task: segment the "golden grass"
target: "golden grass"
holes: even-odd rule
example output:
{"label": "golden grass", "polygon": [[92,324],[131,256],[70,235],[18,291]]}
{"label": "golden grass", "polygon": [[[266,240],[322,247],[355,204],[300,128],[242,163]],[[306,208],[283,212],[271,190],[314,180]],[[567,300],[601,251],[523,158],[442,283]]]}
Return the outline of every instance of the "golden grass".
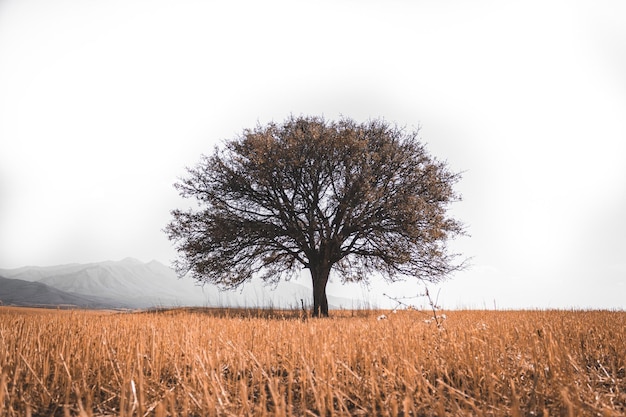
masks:
{"label": "golden grass", "polygon": [[180,310],[143,313],[105,313],[78,311],[30,310],[0,308],[0,416],[47,415],[117,416],[220,415],[270,415],[539,416],[623,416],[626,412],[626,313],[602,311],[449,311],[442,330],[425,322],[429,313],[416,311],[386,312],[387,320],[376,320],[377,313],[332,312],[329,319],[300,320],[297,313],[272,312],[270,317],[243,312]]}

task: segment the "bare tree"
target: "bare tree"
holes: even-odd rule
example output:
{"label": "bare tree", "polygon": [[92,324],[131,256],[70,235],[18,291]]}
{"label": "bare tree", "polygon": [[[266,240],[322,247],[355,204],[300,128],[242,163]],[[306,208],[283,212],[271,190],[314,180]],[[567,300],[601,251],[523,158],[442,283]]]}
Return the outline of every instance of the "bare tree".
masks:
{"label": "bare tree", "polygon": [[345,283],[366,280],[374,271],[391,281],[409,276],[434,282],[459,268],[454,254],[448,253],[446,244],[449,239],[464,232],[462,223],[446,216],[447,205],[460,199],[452,188],[461,175],[449,171],[446,164],[430,156],[418,139],[417,131],[410,132],[381,120],[375,120],[360,124],[348,119],[330,122],[318,117],[291,117],[282,124],[272,123],[244,131],[242,135],[215,149],[212,155],[204,156],[175,186],[183,197],[198,200],[198,210],[172,210],[173,219],[165,229],[180,255],[174,265],[179,275],[191,274],[195,280],[217,284],[224,288],[234,288],[258,274],[267,282],[290,278],[303,267],[310,270],[313,287],[313,316],[328,316],[326,286],[332,269]]}

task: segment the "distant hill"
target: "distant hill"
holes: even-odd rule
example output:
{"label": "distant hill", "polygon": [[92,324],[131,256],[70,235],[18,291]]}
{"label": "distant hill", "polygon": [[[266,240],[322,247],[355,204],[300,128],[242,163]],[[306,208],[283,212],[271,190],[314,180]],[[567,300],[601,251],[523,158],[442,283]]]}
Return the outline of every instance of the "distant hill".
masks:
{"label": "distant hill", "polygon": [[108,299],[104,297],[90,296],[68,293],[49,286],[40,282],[32,282],[16,279],[9,279],[0,277],[0,304],[4,305],[25,306],[58,306],[88,308],[127,308],[128,306],[113,299]]}
{"label": "distant hill", "polygon": [[[25,267],[14,269],[0,270],[0,275],[17,282],[7,284],[6,289],[3,281],[0,299],[4,304],[25,305],[43,304],[47,305],[70,304],[96,308],[128,307],[137,308],[187,306],[254,307],[299,308],[301,299],[308,305],[312,296],[312,289],[294,282],[282,282],[275,286],[267,286],[259,281],[253,281],[234,291],[221,291],[214,285],[197,286],[191,279],[179,279],[172,269],[156,261],[143,263],[130,257],[121,261],[110,261],[86,264],[73,264],[45,267]],[[328,296],[331,308],[351,308],[359,304],[358,300]]]}

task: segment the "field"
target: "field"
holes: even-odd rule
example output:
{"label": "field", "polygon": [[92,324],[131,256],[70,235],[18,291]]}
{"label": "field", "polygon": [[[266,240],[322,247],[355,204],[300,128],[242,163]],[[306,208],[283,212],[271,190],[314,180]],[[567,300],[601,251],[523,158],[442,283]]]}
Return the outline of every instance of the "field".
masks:
{"label": "field", "polygon": [[[132,313],[25,309],[0,307],[0,416],[71,415],[91,416],[256,415],[328,416],[333,415],[480,416],[626,416],[626,312],[587,311],[448,311],[441,327],[429,320],[432,313],[418,311],[378,312],[331,312],[331,319],[305,319],[296,312],[254,312],[219,310],[180,310]],[[376,320],[383,312],[388,319]]]}

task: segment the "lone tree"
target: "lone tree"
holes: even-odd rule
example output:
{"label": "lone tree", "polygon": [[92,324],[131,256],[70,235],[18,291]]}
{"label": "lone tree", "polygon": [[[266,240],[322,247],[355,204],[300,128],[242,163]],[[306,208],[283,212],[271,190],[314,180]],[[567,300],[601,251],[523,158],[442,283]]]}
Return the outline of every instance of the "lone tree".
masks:
{"label": "lone tree", "polygon": [[460,267],[446,248],[447,239],[463,233],[462,223],[446,216],[447,205],[460,199],[452,188],[461,175],[449,171],[445,163],[432,158],[419,141],[416,131],[410,132],[381,120],[359,124],[349,119],[330,122],[318,117],[292,117],[281,124],[272,123],[244,131],[242,135],[215,149],[211,156],[203,155],[196,167],[187,169],[188,176],[175,184],[182,197],[197,199],[198,210],[172,210],[173,219],[165,229],[180,255],[174,266],[180,276],[190,273],[195,280],[217,284],[223,288],[234,288],[258,274],[268,283],[290,278],[303,267],[310,270],[313,287],[313,315],[328,316],[326,286],[332,269],[345,283],[366,280],[375,270],[391,282],[407,275],[434,282]]}

